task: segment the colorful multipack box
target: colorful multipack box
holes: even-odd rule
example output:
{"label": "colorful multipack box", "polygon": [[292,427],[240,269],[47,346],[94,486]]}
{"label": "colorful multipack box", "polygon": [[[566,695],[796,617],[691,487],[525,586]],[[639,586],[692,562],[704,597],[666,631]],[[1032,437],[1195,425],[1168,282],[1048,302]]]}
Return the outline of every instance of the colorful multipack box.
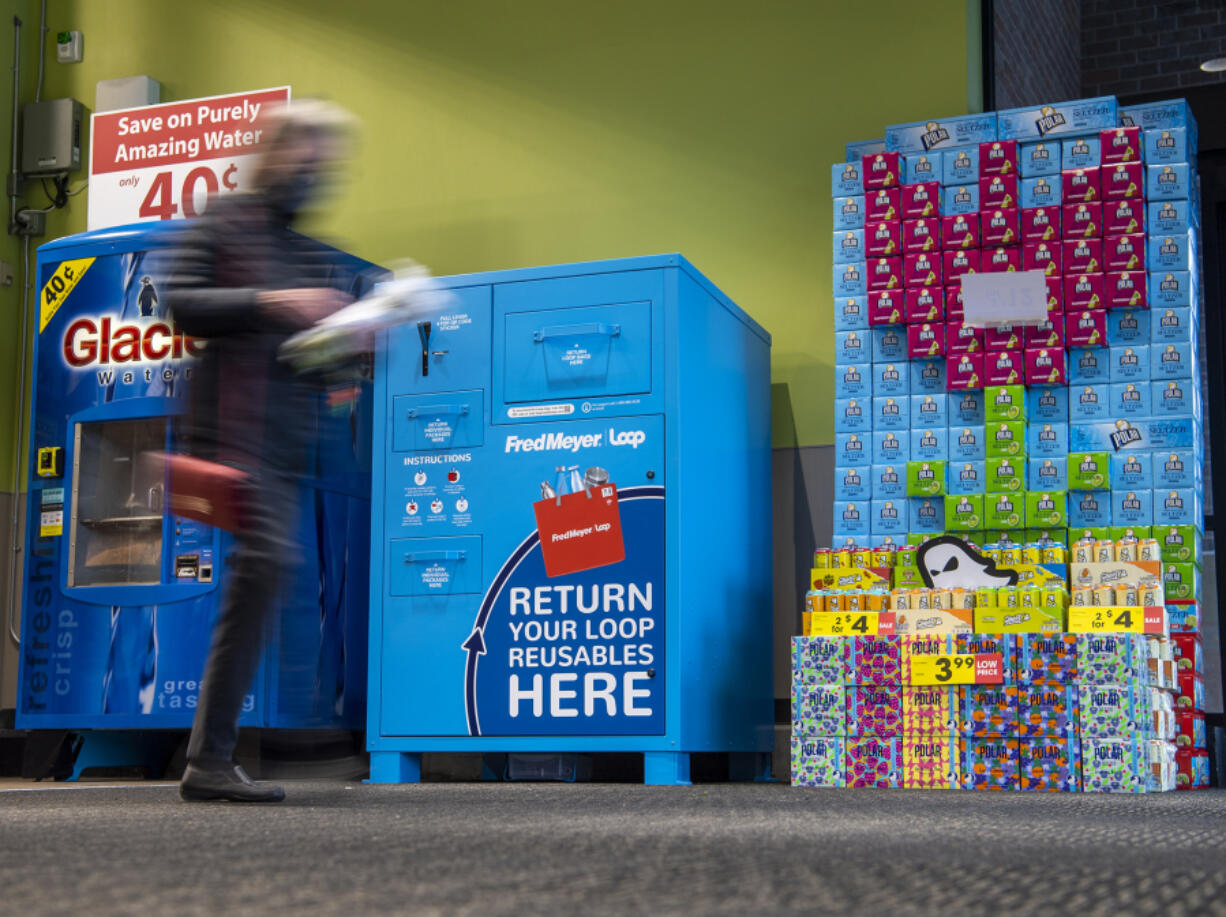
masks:
{"label": "colorful multipack box", "polygon": [[[984,329],[967,325],[961,322],[948,322],[946,336],[947,344],[947,354],[952,355],[967,353],[982,353],[985,349],[985,338]],[[982,417],[978,422],[982,423]]]}
{"label": "colorful multipack box", "polygon": [[1019,686],[1018,707],[1018,736],[1024,738],[1035,738],[1076,739],[1079,717],[1079,696],[1077,686],[1071,684],[1053,685]]}
{"label": "colorful multipack box", "polygon": [[993,386],[985,391],[985,422],[1027,420],[1026,390],[1024,385],[1012,385],[1010,386]]}
{"label": "colorful multipack box", "polygon": [[1019,687],[1011,682],[1006,684],[990,686],[968,686],[959,688],[959,730],[962,735],[975,738],[1016,736],[1018,728],[1018,707]]}
{"label": "colorful multipack box", "polygon": [[1024,496],[1019,493],[989,493],[985,497],[985,528],[997,530],[1005,530],[1020,529],[1024,527]]}
{"label": "colorful multipack box", "polygon": [[896,501],[875,499],[870,502],[870,535],[889,535],[896,536],[905,535],[909,528],[908,502],[904,499]]}
{"label": "colorful multipack box", "polygon": [[1012,791],[1019,789],[1019,740],[1015,738],[962,738],[959,742],[960,766],[963,789]]}
{"label": "colorful multipack box", "polygon": [[[871,420],[870,430],[906,430],[910,428],[910,396],[886,396],[874,398],[870,407],[857,402],[854,406],[846,404],[840,400],[836,400],[835,412],[836,422],[836,431],[840,430],[839,424],[848,422],[846,415],[849,410],[861,409],[866,418]],[[864,428],[856,427],[841,431],[859,432]]]}
{"label": "colorful multipack box", "polygon": [[[1019,243],[1021,230],[1020,214],[1018,210],[1013,208],[991,208],[980,212],[980,226],[981,244],[985,251],[985,256],[981,260],[983,270],[988,270],[988,260],[986,250],[1000,247],[1004,250]],[[1018,264],[1014,266],[1015,271],[1020,265],[1020,259]],[[998,270],[1007,270],[1002,265]],[[1004,261],[997,264],[1003,265]]]}
{"label": "colorful multipack box", "polygon": [[1100,273],[1104,270],[1103,263],[1103,243],[1101,239],[1096,238],[1066,239],[1062,244],[1062,258],[1065,272],[1070,275],[1078,275]]}
{"label": "colorful multipack box", "polygon": [[805,736],[793,735],[791,742],[791,786],[818,787],[836,787],[841,788],[846,786],[846,740],[841,736]]}
{"label": "colorful multipack box", "polygon": [[1134,731],[1114,738],[1083,737],[1081,741],[1083,792],[1130,793],[1145,793],[1147,782],[1148,758],[1143,735]]}
{"label": "colorful multipack box", "polygon": [[1068,525],[1067,492],[1027,492],[1025,500],[1025,526],[1032,528],[1059,528]]}
{"label": "colorful multipack box", "polygon": [[1061,172],[1062,190],[1062,199],[1068,204],[1101,201],[1101,186],[1100,167],[1089,167],[1080,169],[1072,169],[1066,168]]}
{"label": "colorful multipack box", "polygon": [[1150,377],[1151,367],[1150,345],[1138,345],[1111,349],[1110,381],[1114,383],[1147,381]]}
{"label": "colorful multipack box", "polygon": [[868,365],[862,368],[868,381],[868,388],[874,396],[880,397],[887,396],[899,397],[909,395],[911,388],[909,367],[905,361],[887,361]]}
{"label": "colorful multipack box", "polygon": [[852,503],[835,503],[833,513],[833,532],[836,537],[845,538],[867,538],[870,533],[870,503]]}
{"label": "colorful multipack box", "polygon": [[968,214],[952,214],[941,217],[941,227],[940,248],[947,250],[977,250],[980,244],[980,218],[978,212]]}
{"label": "colorful multipack box", "polygon": [[848,788],[902,788],[902,737],[884,738],[873,736],[860,736],[847,739],[845,745],[845,783]]}
{"label": "colorful multipack box", "polygon": [[1179,307],[1153,310],[1152,323],[1150,329],[1150,343],[1163,345],[1167,343],[1189,344],[1197,340],[1198,321],[1195,310],[1189,307]]}
{"label": "colorful multipack box", "polygon": [[1015,272],[1022,270],[1020,250],[1015,244],[993,248],[983,248],[981,255],[981,270],[985,273]]}
{"label": "colorful multipack box", "polygon": [[977,250],[959,250],[946,251],[942,253],[942,275],[947,283],[953,282],[965,274],[979,272],[982,268],[981,252]]}
{"label": "colorful multipack box", "polygon": [[846,683],[850,685],[879,686],[898,686],[901,682],[901,639],[893,636],[858,636],[844,640]]}
{"label": "colorful multipack box", "polygon": [[[1207,748],[1207,733],[1205,721],[1205,714],[1201,711],[1185,708],[1176,711],[1176,745],[1182,748]],[[905,718],[906,700],[904,696],[904,716]]]}
{"label": "colorful multipack box", "polygon": [[872,420],[869,407],[860,399],[835,399],[835,433],[848,433],[853,432],[864,433],[872,430]]}
{"label": "colorful multipack box", "polygon": [[904,185],[901,190],[901,216],[903,220],[912,220],[924,217],[938,218],[940,214],[943,195],[943,189],[937,181],[929,181],[920,183]]}
{"label": "colorful multipack box", "polygon": [[1200,420],[1204,411],[1199,391],[1193,380],[1185,379],[1155,380],[1151,382],[1151,403],[1154,417],[1192,417]]}
{"label": "colorful multipack box", "polygon": [[1110,456],[1107,452],[1073,453],[1069,458],[1069,489],[1079,491],[1107,490],[1110,486]]}
{"label": "colorful multipack box", "polygon": [[836,445],[835,460],[838,467],[868,467],[872,465],[871,439],[856,433],[835,433]]}
{"label": "colorful multipack box", "polygon": [[849,689],[841,684],[823,684],[793,687],[793,734],[805,736],[842,735],[846,733],[848,698]]}
{"label": "colorful multipack box", "polygon": [[1067,315],[1087,310],[1105,309],[1105,288],[1103,274],[1072,274],[1065,276],[1063,282],[1064,310]]}
{"label": "colorful multipack box", "polygon": [[956,735],[927,735],[905,734],[902,741],[903,787],[911,789],[960,789],[961,783],[959,741]]}
{"label": "colorful multipack box", "polygon": [[1058,242],[1061,236],[1061,206],[1038,206],[1022,209],[1020,216],[1020,234],[1022,243],[1033,242],[1046,242],[1053,243]]}
{"label": "colorful multipack box", "polygon": [[[1027,462],[1026,458],[1019,456],[995,457],[985,463],[986,476],[985,480],[987,491],[994,494],[1012,494],[1020,501],[1025,482],[1024,478]],[[991,527],[1018,527],[1014,524],[1009,526],[988,526]],[[1024,507],[1019,511],[1024,514]]]}
{"label": "colorful multipack box", "polygon": [[1200,567],[1194,563],[1169,563],[1164,561],[1162,567],[1162,578],[1167,602],[1182,601],[1200,601],[1201,597],[1202,579]]}
{"label": "colorful multipack box", "polygon": [[833,248],[832,252],[833,262],[836,266],[846,264],[861,262],[865,257],[864,230],[860,229],[852,230],[838,230],[833,233]]}
{"label": "colorful multipack box", "polygon": [[847,641],[843,637],[795,636],[792,640],[791,653],[793,686],[813,687],[819,685],[842,684],[846,681],[847,666],[845,645]]}
{"label": "colorful multipack box", "polygon": [[1203,749],[1179,748],[1176,754],[1177,773],[1176,778],[1176,789],[1183,790],[1205,788],[1210,786],[1210,759],[1207,751]]}
{"label": "colorful multipack box", "polygon": [[1082,685],[1114,685],[1129,684],[1146,672],[1146,638],[1139,634],[1077,634],[1076,639],[1076,657],[1078,661],[1078,683]]}
{"label": "colorful multipack box", "polygon": [[925,322],[921,324],[911,324],[907,326],[907,354],[909,359],[919,359],[943,356],[945,352],[946,326],[941,322]]}
{"label": "colorful multipack box", "polygon": [[957,734],[960,715],[958,689],[953,687],[925,686],[914,686],[906,685],[902,689],[904,735],[932,737]]}
{"label": "colorful multipack box", "polygon": [[950,458],[948,439],[948,430],[944,427],[924,429],[910,429],[909,450],[908,458],[912,461],[944,461]]}
{"label": "colorful multipack box", "polygon": [[902,653],[902,684],[907,685],[911,683],[913,660],[918,657],[955,653],[955,644],[952,634],[910,634],[901,637]]}
{"label": "colorful multipack box", "polygon": [[1075,737],[1061,738],[1023,738],[1019,740],[1019,790],[1045,792],[1077,792],[1081,790],[1081,756],[1080,741]]}
{"label": "colorful multipack box", "polygon": [[871,190],[866,190],[864,197],[865,219],[865,226],[885,221],[898,221],[902,220],[901,207],[902,198],[900,189],[896,187]]}
{"label": "colorful multipack box", "polygon": [[1017,677],[1020,685],[1034,687],[1061,687],[1074,684],[1078,677],[1077,634],[1045,635],[1021,635],[1019,639]]}
{"label": "colorful multipack box", "polygon": [[1112,513],[1112,526],[1148,526],[1153,524],[1154,492],[1147,490],[1116,490],[1111,493]]}
{"label": "colorful multipack box", "polygon": [[[903,329],[896,326],[870,328],[872,362],[877,363],[900,363],[907,361],[907,339]],[[841,362],[855,362],[850,359]]]}
{"label": "colorful multipack box", "polygon": [[1079,701],[1080,731],[1083,739],[1104,738],[1122,738],[1144,729],[1149,722],[1151,714],[1148,688],[1135,680],[1116,684],[1090,684],[1082,683],[1079,687]]}
{"label": "colorful multipack box", "polygon": [[906,496],[911,497],[931,497],[943,495],[946,475],[946,463],[942,461],[932,462],[907,462]]}

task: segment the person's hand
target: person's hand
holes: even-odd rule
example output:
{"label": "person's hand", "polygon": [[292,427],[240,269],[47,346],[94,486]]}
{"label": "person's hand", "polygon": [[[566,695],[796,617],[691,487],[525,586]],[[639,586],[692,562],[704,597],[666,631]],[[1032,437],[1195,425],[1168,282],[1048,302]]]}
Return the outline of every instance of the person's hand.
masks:
{"label": "person's hand", "polygon": [[353,297],[334,288],[322,287],[318,288],[299,288],[260,292],[257,296],[257,304],[262,314],[283,325],[296,329],[309,328],[317,322],[353,302]]}

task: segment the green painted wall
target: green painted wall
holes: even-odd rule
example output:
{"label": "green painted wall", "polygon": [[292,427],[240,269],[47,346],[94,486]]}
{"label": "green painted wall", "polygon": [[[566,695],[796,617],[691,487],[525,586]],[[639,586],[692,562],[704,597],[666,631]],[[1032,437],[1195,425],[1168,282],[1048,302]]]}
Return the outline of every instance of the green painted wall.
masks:
{"label": "green painted wall", "polygon": [[[844,141],[880,136],[885,123],[966,112],[977,61],[968,62],[968,33],[978,26],[966,3],[916,4],[907,0],[733,3],[691,0],[599,4],[557,0],[434,2],[299,0],[50,0],[50,30],[76,28],[84,32],[84,64],[48,63],[45,97],[73,95],[92,108],[96,80],[144,73],[162,81],[167,101],[290,83],[296,96],[324,96],[351,108],[366,125],[350,183],[318,230],[375,262],[413,256],[440,274],[670,251],[682,252],[774,334],[775,434],[777,446],[832,442],[829,164],[842,159]],[[51,237],[85,229],[85,196],[48,221]]]}

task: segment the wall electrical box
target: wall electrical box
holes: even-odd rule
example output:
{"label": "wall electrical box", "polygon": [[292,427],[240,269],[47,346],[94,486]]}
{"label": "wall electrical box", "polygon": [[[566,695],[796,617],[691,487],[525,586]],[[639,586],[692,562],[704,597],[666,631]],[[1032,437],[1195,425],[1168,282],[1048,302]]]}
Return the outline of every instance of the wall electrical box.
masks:
{"label": "wall electrical box", "polygon": [[773,746],[769,335],[681,256],[662,256],[442,278],[455,299],[445,310],[387,334],[377,356],[371,552],[371,607],[367,738],[373,782],[416,781],[422,752],[642,752],[648,783],[687,783],[691,752],[729,752],[758,767]]}
{"label": "wall electrical box", "polygon": [[70,173],[81,167],[81,136],[83,107],[79,101],[71,98],[58,99],[24,104],[22,112],[22,173],[28,176],[45,176]]}

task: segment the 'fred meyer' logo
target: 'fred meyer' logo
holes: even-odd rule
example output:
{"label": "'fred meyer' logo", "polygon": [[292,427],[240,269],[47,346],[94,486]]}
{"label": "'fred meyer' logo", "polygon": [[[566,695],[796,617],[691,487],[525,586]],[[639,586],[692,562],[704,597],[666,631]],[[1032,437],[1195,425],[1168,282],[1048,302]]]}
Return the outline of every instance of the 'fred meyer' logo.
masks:
{"label": "'fred meyer' logo", "polygon": [[170,359],[195,358],[205,349],[205,341],[185,335],[176,324],[169,324],[163,321],[142,321],[122,322],[118,316],[105,315],[100,317],[81,317],[70,323],[65,330],[62,345],[65,364],[72,369],[79,370],[95,367],[106,367],[159,362]]}
{"label": "'fred meyer' logo", "polygon": [[545,433],[535,437],[527,438],[509,434],[506,438],[504,451],[508,453],[554,451],[568,451],[574,453],[583,449],[598,448],[604,445],[617,446],[630,446],[635,450],[646,441],[646,433],[641,430],[617,430],[610,427],[606,433],[585,434]]}

